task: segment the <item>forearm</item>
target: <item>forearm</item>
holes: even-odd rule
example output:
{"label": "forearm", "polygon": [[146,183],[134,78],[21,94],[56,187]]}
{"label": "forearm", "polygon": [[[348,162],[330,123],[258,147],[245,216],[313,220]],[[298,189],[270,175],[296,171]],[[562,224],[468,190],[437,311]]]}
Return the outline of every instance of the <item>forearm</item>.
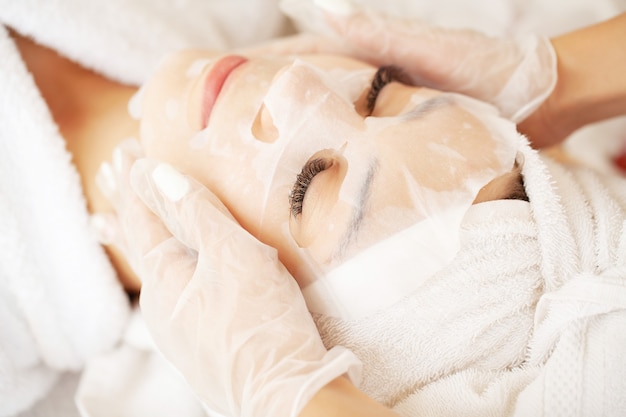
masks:
{"label": "forearm", "polygon": [[398,417],[397,414],[375,401],[359,390],[343,376],[332,381],[320,390],[307,405],[300,414],[300,417],[343,417],[348,416],[371,417]]}
{"label": "forearm", "polygon": [[554,91],[538,111],[520,124],[520,131],[527,134],[534,143],[540,146],[552,143],[557,143],[582,126],[626,113],[626,47],[624,43],[626,39],[626,13],[614,18],[552,39],[558,62],[558,79]]}
{"label": "forearm", "polygon": [[558,59],[558,79],[554,97],[563,119],[564,127],[572,131],[584,125],[626,113],[626,26],[626,13],[613,19],[554,39],[554,44]]}

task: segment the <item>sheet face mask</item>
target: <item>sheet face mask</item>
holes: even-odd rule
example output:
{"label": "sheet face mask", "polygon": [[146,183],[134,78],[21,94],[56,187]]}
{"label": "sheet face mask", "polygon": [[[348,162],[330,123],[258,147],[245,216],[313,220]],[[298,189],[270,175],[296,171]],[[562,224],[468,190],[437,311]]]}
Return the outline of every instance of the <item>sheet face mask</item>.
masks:
{"label": "sheet face mask", "polygon": [[[236,125],[237,134],[226,138],[215,137],[207,128],[190,140],[189,147],[207,149],[213,155],[233,155],[236,148],[241,160],[248,160],[255,178],[246,178],[248,184],[241,184],[240,191],[258,194],[259,219],[275,218],[281,214],[273,213],[272,198],[289,195],[294,186],[294,181],[307,161],[317,157],[329,159],[342,166],[343,176],[332,211],[339,215],[330,217],[303,234],[312,237],[304,244],[297,244],[286,218],[281,231],[299,257],[298,270],[292,272],[298,281],[310,283],[302,289],[311,311],[346,318],[360,317],[395,302],[448,263],[458,251],[459,243],[458,231],[463,217],[481,188],[494,178],[511,170],[515,158],[517,141],[509,135],[510,125],[498,118],[493,108],[462,96],[447,94],[428,99],[416,95],[399,116],[364,118],[353,110],[360,94],[368,88],[374,71],[322,70],[304,61],[297,60],[274,76],[265,95],[257,102],[241,104],[258,109],[257,120],[269,121],[277,135],[259,138],[249,120]],[[489,154],[480,156],[484,164],[464,164],[471,156],[461,154],[455,145],[474,130],[469,124],[461,124],[458,132],[412,138],[420,149],[428,150],[428,158],[436,158],[437,172],[416,168],[417,162],[399,158],[391,167],[383,163],[381,156],[387,151],[386,140],[401,125],[447,107],[460,107],[480,120],[493,139]],[[384,204],[365,204],[370,195],[387,187],[377,179],[381,172],[392,172],[395,194],[404,198]],[[349,231],[349,225],[359,218],[367,218],[356,230]],[[214,111],[211,117],[222,117]],[[306,201],[301,216],[306,214]]]}
{"label": "sheet face mask", "polygon": [[[424,217],[412,225],[368,247],[325,273],[302,290],[311,312],[347,320],[362,318],[391,306],[416,289],[428,279],[452,261],[460,247],[459,230],[464,217],[484,181],[484,177],[475,172],[463,187],[452,192],[430,190],[418,190],[424,198],[425,205],[416,204],[415,211]],[[455,101],[481,119],[493,137],[500,138],[504,146],[493,151],[498,153],[501,162],[502,174],[510,170],[517,151],[519,138],[512,123],[499,117],[491,107],[462,96],[456,96]],[[413,182],[412,186],[419,189],[418,183]]]}

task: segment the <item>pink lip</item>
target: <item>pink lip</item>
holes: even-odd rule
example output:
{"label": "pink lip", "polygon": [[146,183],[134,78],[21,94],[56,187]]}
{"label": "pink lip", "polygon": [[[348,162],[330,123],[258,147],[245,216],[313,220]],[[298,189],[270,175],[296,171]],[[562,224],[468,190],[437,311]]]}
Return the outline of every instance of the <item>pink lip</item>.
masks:
{"label": "pink lip", "polygon": [[230,55],[222,58],[215,63],[205,78],[205,82],[203,90],[202,109],[202,113],[203,129],[207,126],[210,114],[224,84],[228,77],[235,68],[247,61],[247,59],[243,57],[235,55]]}

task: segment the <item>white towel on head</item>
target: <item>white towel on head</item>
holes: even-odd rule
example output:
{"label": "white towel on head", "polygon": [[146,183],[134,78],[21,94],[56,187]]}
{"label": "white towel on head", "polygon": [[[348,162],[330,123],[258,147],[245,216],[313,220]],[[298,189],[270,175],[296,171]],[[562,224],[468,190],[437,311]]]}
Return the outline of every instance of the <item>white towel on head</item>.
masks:
{"label": "white towel on head", "polygon": [[[620,178],[604,178],[585,168],[565,168],[523,145],[524,176],[530,204],[518,201],[497,201],[480,204],[471,208],[463,223],[461,251],[452,263],[398,303],[362,319],[349,321],[321,315],[314,316],[327,346],[344,345],[351,349],[362,359],[364,367],[363,390],[405,416],[563,416],[626,415],[625,401],[620,398],[626,390],[626,337],[623,329],[626,324],[626,242],[626,182]],[[355,295],[367,288],[355,288]]]}

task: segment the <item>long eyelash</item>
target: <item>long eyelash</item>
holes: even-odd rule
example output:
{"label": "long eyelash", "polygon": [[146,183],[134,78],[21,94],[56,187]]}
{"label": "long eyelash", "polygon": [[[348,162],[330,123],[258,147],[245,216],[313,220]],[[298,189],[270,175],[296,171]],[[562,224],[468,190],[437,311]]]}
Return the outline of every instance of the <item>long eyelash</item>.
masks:
{"label": "long eyelash", "polygon": [[300,173],[299,173],[289,196],[290,207],[292,216],[295,217],[302,213],[302,206],[306,192],[313,178],[321,172],[329,168],[332,164],[332,162],[328,160],[320,158],[316,158],[307,162]]}
{"label": "long eyelash", "polygon": [[383,66],[378,69],[373,78],[371,83],[371,87],[367,95],[367,109],[370,114],[373,112],[377,98],[382,89],[388,84],[395,81],[403,84],[410,85],[410,81],[409,78],[403,70],[396,66],[391,65],[387,66]]}

